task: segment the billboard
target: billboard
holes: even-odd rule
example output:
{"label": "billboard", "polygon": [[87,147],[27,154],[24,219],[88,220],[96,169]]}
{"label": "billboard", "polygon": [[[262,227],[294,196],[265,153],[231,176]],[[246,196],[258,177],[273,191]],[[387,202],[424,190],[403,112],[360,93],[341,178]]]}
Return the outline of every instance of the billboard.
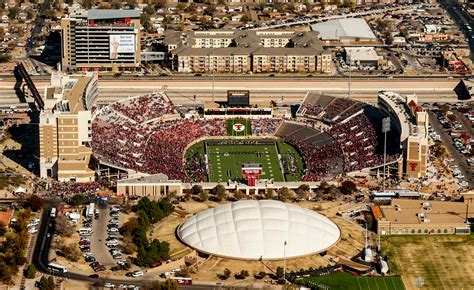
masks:
{"label": "billboard", "polygon": [[111,60],[118,59],[118,54],[121,53],[134,53],[135,51],[135,35],[133,34],[112,34],[109,36],[110,58]]}

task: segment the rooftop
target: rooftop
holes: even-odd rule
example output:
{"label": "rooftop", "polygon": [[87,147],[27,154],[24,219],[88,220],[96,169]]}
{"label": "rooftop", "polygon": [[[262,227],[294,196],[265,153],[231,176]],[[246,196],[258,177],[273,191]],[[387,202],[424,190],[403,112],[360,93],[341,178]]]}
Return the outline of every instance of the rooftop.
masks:
{"label": "rooftop", "polygon": [[[466,212],[467,207],[465,203],[458,202],[429,201],[425,200],[394,199],[390,206],[381,206],[380,209],[382,212],[384,219],[395,224],[419,224],[424,223],[420,217],[420,214],[424,215],[429,221],[429,223],[445,224],[446,223],[458,223],[460,224],[465,222]],[[474,216],[474,206],[470,206],[468,210],[468,216]]]}
{"label": "rooftop", "polygon": [[380,58],[377,54],[373,47],[346,47],[345,50],[346,53],[349,58],[354,61],[360,60],[361,61],[378,61]]}
{"label": "rooftop", "polygon": [[139,18],[140,16],[140,11],[138,10],[132,10],[112,9],[90,9],[92,10],[88,10],[88,12],[87,16],[88,20],[95,19],[93,20],[101,19],[105,19],[126,18]]}
{"label": "rooftop", "polygon": [[315,24],[311,25],[311,29],[320,33],[320,37],[324,40],[326,39],[330,40],[334,39],[355,38],[375,40],[376,37],[365,20],[366,19],[360,18],[344,18]]}

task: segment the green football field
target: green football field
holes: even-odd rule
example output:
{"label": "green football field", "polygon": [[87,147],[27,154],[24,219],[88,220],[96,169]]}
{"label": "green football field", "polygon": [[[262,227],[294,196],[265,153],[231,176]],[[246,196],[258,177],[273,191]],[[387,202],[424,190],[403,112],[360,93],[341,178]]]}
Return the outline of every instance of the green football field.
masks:
{"label": "green football field", "polygon": [[401,278],[397,276],[373,277],[366,277],[354,275],[343,272],[337,272],[332,274],[304,279],[305,280],[300,280],[298,284],[302,284],[315,289],[318,285],[324,286],[320,289],[341,290],[404,290],[405,287]]}
{"label": "green football field", "polygon": [[[262,165],[263,174],[258,178],[263,179],[273,179],[276,181],[295,181],[300,180],[303,173],[303,160],[296,150],[290,145],[283,142],[270,139],[232,139],[228,140],[208,140],[197,143],[187,150],[187,156],[198,154],[205,157],[208,163],[209,173],[207,180],[211,182],[224,182],[230,180],[241,180],[245,178],[241,173],[243,163],[254,163]],[[279,155],[281,159],[280,163]]]}

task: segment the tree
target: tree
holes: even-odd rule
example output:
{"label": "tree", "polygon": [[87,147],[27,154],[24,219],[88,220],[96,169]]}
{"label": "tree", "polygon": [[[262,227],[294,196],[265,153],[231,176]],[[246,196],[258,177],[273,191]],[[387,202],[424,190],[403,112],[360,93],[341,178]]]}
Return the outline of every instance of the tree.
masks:
{"label": "tree", "polygon": [[224,186],[221,184],[217,184],[212,190],[212,194],[216,196],[219,200],[223,200],[224,199],[226,194],[226,190]]}
{"label": "tree", "polygon": [[279,199],[282,201],[286,201],[286,200],[291,197],[289,196],[291,195],[290,191],[287,187],[283,187],[279,190],[278,191]]}
{"label": "tree", "polygon": [[341,184],[340,190],[342,194],[347,195],[351,194],[356,191],[356,184],[353,182],[349,180],[345,180],[347,181],[343,181]]}
{"label": "tree", "polygon": [[203,201],[207,201],[209,196],[208,197],[208,193],[204,191],[202,191],[199,195],[200,200]]}
{"label": "tree", "polygon": [[30,279],[34,279],[36,274],[36,269],[34,265],[32,264],[31,264],[27,267],[26,272],[26,278]]}
{"label": "tree", "polygon": [[277,267],[275,274],[275,275],[277,279],[278,280],[282,279],[284,275],[284,271],[282,267],[278,266],[280,267]]}
{"label": "tree", "polygon": [[242,270],[238,273],[237,273],[234,275],[236,279],[244,279],[249,276],[249,272],[246,270]]}
{"label": "tree", "polygon": [[15,19],[17,18],[20,11],[20,8],[17,6],[13,6],[15,7],[11,7],[8,12],[8,18],[11,19]]}
{"label": "tree", "polygon": [[140,226],[139,222],[138,224],[138,219],[135,217],[131,217],[128,221],[124,223],[120,229],[120,233],[126,237],[131,237],[135,230],[139,228]]}
{"label": "tree", "polygon": [[145,289],[154,290],[178,290],[179,288],[179,286],[176,280],[168,279],[166,281],[162,282],[157,281],[153,282],[152,283],[150,286],[145,287]]}
{"label": "tree", "polygon": [[271,188],[267,188],[266,192],[265,193],[265,198],[268,199],[273,199],[274,197],[274,190]]}
{"label": "tree", "polygon": [[74,244],[67,244],[63,243],[59,246],[59,250],[64,257],[68,260],[73,262],[77,262],[79,259],[81,255],[81,253],[77,246]]}
{"label": "tree", "polygon": [[56,225],[55,229],[58,234],[66,237],[70,237],[74,233],[74,229],[69,223],[69,222],[65,216],[62,215],[57,218],[56,219]]}
{"label": "tree", "polygon": [[44,276],[40,279],[40,280],[38,284],[38,288],[41,290],[54,290],[56,286],[54,280],[55,279],[51,276],[48,277]]}
{"label": "tree", "polygon": [[118,9],[122,8],[122,2],[117,0],[113,0],[115,1],[112,1],[111,6],[112,9]]}
{"label": "tree", "polygon": [[241,22],[246,23],[250,21],[251,21],[251,17],[247,14],[243,14],[241,18]]}
{"label": "tree", "polygon": [[70,198],[69,203],[72,206],[76,206],[84,204],[86,201],[86,197],[82,194],[76,194]]}
{"label": "tree", "polygon": [[214,16],[214,15],[216,11],[216,6],[212,4],[208,6],[207,7],[204,11],[204,15]]}
{"label": "tree", "polygon": [[168,3],[167,4],[167,0],[152,0],[153,5],[154,4],[156,9],[159,9],[166,8]]}
{"label": "tree", "polygon": [[296,190],[296,194],[297,194],[299,198],[306,199],[308,196],[308,192],[310,191],[310,187],[306,184],[301,184]]}
{"label": "tree", "polygon": [[7,231],[6,225],[2,222],[0,222],[0,236],[4,236]]}
{"label": "tree", "polygon": [[243,190],[237,189],[234,194],[234,198],[238,200],[242,199],[244,197],[244,193],[241,191]]}
{"label": "tree", "polygon": [[94,3],[94,0],[82,0],[82,7],[85,9],[91,9]]}
{"label": "tree", "polygon": [[227,268],[225,268],[222,274],[219,274],[217,275],[219,279],[223,280],[227,280],[230,276],[231,275],[231,271]]}
{"label": "tree", "polygon": [[35,212],[39,210],[43,207],[44,203],[44,200],[40,197],[36,195],[32,195],[30,198],[29,202],[30,204],[31,210]]}
{"label": "tree", "polygon": [[191,191],[193,195],[197,195],[201,193],[202,191],[203,193],[203,189],[202,186],[198,185],[194,185],[191,189]]}

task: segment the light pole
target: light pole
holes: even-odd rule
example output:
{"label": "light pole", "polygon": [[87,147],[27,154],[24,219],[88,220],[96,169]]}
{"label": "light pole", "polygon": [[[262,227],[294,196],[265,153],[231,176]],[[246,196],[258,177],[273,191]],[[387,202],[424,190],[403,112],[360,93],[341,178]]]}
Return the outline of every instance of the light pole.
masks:
{"label": "light pole", "polygon": [[284,244],[284,265],[283,270],[284,274],[283,272],[283,277],[285,281],[285,285],[286,283],[286,248],[287,242],[285,239]]}
{"label": "light pole", "polygon": [[383,119],[382,120],[382,131],[384,134],[384,153],[383,172],[383,192],[385,192],[386,178],[386,150],[387,136],[387,132],[391,131],[390,130],[390,119],[391,118],[387,117]]}

